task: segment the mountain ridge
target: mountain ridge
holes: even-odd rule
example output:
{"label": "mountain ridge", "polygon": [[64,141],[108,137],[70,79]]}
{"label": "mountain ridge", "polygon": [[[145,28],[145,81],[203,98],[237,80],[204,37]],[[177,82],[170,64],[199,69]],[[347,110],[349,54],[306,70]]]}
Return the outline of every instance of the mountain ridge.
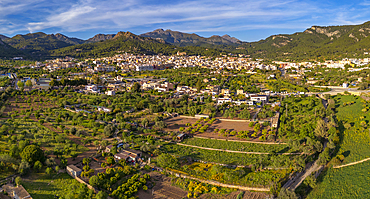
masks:
{"label": "mountain ridge", "polygon": [[205,44],[218,45],[233,45],[240,44],[243,43],[239,40],[233,37],[231,37],[227,35],[222,36],[214,35],[208,38],[200,36],[194,33],[188,34],[190,33],[185,33],[177,31],[173,31],[168,29],[167,30],[159,29],[154,30],[154,31],[141,34],[140,35],[140,36],[145,37],[149,37],[155,39],[161,39],[168,43],[173,44],[180,46],[192,45],[195,46],[201,46]]}
{"label": "mountain ridge", "polygon": [[[71,38],[60,33],[55,34],[46,34],[42,32],[32,33],[23,35],[19,34],[10,38],[0,34],[0,38],[2,42],[0,47],[9,49],[16,54],[21,52],[29,57],[39,57],[58,56],[57,52],[63,52],[60,56],[67,54],[75,54],[79,56],[92,56],[96,54],[102,55],[124,50],[135,53],[161,53],[168,54],[183,50],[191,54],[215,54],[215,52],[221,52],[235,54],[244,54],[253,58],[306,60],[309,59],[339,59],[345,57],[362,56],[370,51],[370,21],[359,25],[327,26],[312,26],[301,32],[297,32],[292,34],[282,34],[272,35],[259,41],[251,42],[243,42],[236,38],[226,34],[222,36],[214,35],[208,38],[200,36],[194,33],[190,34],[177,31],[159,29],[139,35],[134,34],[130,32],[119,32],[115,34],[98,34],[86,40],[75,38]],[[71,52],[65,49],[74,49],[78,51],[78,47],[85,47],[87,46],[91,47],[81,53]],[[212,51],[212,53],[199,51],[202,49]],[[3,50],[1,56],[10,55]],[[112,48],[108,48],[107,45],[112,45]]]}

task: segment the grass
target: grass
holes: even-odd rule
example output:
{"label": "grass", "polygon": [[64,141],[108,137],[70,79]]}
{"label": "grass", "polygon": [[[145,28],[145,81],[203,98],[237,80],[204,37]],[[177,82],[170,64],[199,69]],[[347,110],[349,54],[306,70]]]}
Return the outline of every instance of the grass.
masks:
{"label": "grass", "polygon": [[266,155],[244,154],[237,153],[233,153],[218,151],[207,150],[190,147],[182,146],[174,144],[163,144],[163,150],[168,153],[172,154],[180,158],[184,157],[190,157],[194,159],[209,162],[225,164],[232,165],[236,165],[247,166],[257,164],[262,164],[265,166],[280,167],[284,167],[289,161],[291,156],[281,155],[276,156]]}
{"label": "grass", "polygon": [[[336,102],[336,115],[339,122],[348,127],[348,124],[351,124],[351,127],[347,128],[341,136],[341,142],[338,154],[343,154],[345,157],[343,164],[345,164],[370,157],[370,142],[369,129],[365,129],[360,124],[361,121],[369,122],[370,114],[369,112],[363,112],[362,109],[368,104],[359,97],[348,95],[339,95],[334,98]],[[322,199],[351,198],[366,198],[370,194],[370,190],[368,188],[370,185],[370,161],[338,169],[328,168],[324,174],[320,176],[318,180],[319,182],[317,187],[310,192],[307,198],[312,199],[318,198]],[[349,102],[355,102],[349,105],[343,105]]]}
{"label": "grass", "polygon": [[10,170],[6,171],[2,169],[0,173],[0,179],[7,178],[9,176],[13,175],[14,173],[15,172],[11,170],[13,169],[8,169]]}
{"label": "grass", "polygon": [[241,142],[226,141],[211,139],[193,138],[189,138],[191,139],[186,139],[181,143],[185,144],[197,146],[204,147],[219,149],[223,149],[236,151],[257,152],[269,152],[267,153],[275,152],[279,153],[280,152],[285,152],[289,150],[287,146],[288,145],[283,144],[275,145],[260,144]]}
{"label": "grass", "polygon": [[44,173],[36,173],[30,175],[29,179],[24,179],[22,183],[22,184],[34,199],[55,199],[54,195],[59,196],[64,196],[66,192],[68,192],[67,188],[72,184],[79,184],[79,182],[67,174],[66,173],[62,173],[50,176]]}
{"label": "grass", "polygon": [[[344,163],[348,163],[361,160],[362,159],[370,157],[370,133],[369,129],[364,129],[360,124],[361,120],[369,123],[370,113],[368,112],[363,112],[362,110],[366,105],[360,97],[350,96],[335,96],[337,113],[336,115],[338,120],[344,124],[348,123],[353,126],[345,130],[342,136],[342,142],[340,146],[339,154],[343,154],[345,157]],[[342,106],[344,105],[342,104],[347,102],[355,102],[354,104]]]}
{"label": "grass", "polygon": [[341,199],[346,198],[350,199],[363,198],[367,198],[370,194],[370,188],[369,190],[370,182],[370,175],[369,177],[370,169],[370,162],[365,162],[363,163],[338,169],[329,168],[324,176],[319,179],[321,181],[315,189],[308,195],[307,199],[314,199],[318,198],[323,199]]}
{"label": "grass", "polygon": [[[82,145],[77,145],[71,140],[67,139],[68,135],[53,133],[52,131],[38,123],[32,120],[25,121],[21,119],[15,119],[18,125],[15,129],[17,131],[11,136],[18,136],[14,142],[20,141],[20,136],[22,131],[27,130],[23,137],[28,139],[32,142],[36,142],[40,144],[44,149],[51,152],[57,148],[62,149],[67,146],[71,149],[71,153],[75,153],[79,154],[89,150]],[[0,152],[6,152],[10,146],[7,142],[7,138],[0,138]],[[62,142],[58,143],[55,138],[58,136],[61,137]],[[38,130],[36,134],[32,134],[30,131],[32,129]],[[5,125],[11,126],[13,124],[8,123],[7,121],[3,121]],[[68,159],[71,156],[66,156]]]}
{"label": "grass", "polygon": [[272,182],[277,183],[282,179],[286,177],[291,171],[287,169],[288,170],[265,170],[256,172],[252,172],[249,168],[239,168],[233,169],[225,167],[217,167],[217,169],[212,168],[216,165],[210,164],[194,163],[188,166],[184,166],[180,168],[181,171],[186,173],[191,176],[208,180],[212,180],[227,184],[232,184],[237,185],[259,187],[269,187]]}

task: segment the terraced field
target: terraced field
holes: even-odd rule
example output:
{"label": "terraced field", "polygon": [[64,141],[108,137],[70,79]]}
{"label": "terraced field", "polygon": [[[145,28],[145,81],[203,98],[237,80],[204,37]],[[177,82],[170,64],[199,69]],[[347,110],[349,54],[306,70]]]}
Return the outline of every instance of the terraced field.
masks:
{"label": "terraced field", "polygon": [[197,146],[204,147],[219,149],[223,149],[237,151],[255,152],[259,152],[274,153],[272,152],[280,153],[284,153],[289,151],[289,149],[286,144],[271,145],[257,144],[244,142],[240,142],[226,141],[212,139],[192,138],[188,139],[185,139],[182,143],[184,144]]}

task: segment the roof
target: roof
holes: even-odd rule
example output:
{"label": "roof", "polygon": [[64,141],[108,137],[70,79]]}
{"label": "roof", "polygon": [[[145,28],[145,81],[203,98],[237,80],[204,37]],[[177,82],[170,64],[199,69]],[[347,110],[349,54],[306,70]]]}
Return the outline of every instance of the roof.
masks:
{"label": "roof", "polygon": [[265,95],[250,95],[250,97],[268,97]]}
{"label": "roof", "polygon": [[4,185],[3,187],[6,191],[8,193],[11,195],[13,194],[13,190],[15,194],[21,199],[32,199],[31,195],[30,195],[22,185],[20,185],[16,187],[15,187],[8,185]]}
{"label": "roof", "polygon": [[71,168],[72,170],[78,172],[82,171],[82,170],[74,165],[68,165],[67,167]]}
{"label": "roof", "polygon": [[119,159],[127,159],[129,157],[129,153],[125,152],[122,152],[114,155],[115,159],[117,157],[119,157]]}
{"label": "roof", "polygon": [[131,149],[127,148],[129,149],[123,149],[122,151],[128,152],[131,153],[138,155],[138,154],[142,154],[142,152],[137,150]]}

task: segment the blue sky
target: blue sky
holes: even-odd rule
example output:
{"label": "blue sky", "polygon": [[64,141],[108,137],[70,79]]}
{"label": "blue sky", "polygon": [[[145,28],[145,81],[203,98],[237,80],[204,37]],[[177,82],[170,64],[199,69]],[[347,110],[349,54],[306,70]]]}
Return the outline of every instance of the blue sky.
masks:
{"label": "blue sky", "polygon": [[164,0],[160,1],[150,0],[83,0],[79,1],[63,0],[0,0],[0,34],[11,36],[33,32],[61,33],[71,37],[86,39],[100,33],[115,33],[119,31],[128,31],[139,34],[151,31],[159,28],[197,34],[205,37],[228,34],[243,41],[256,41],[275,34],[289,34],[303,31],[313,25],[327,26],[332,25],[343,25],[360,24],[370,20],[370,0],[355,1],[333,0],[322,1],[316,0],[246,0],[242,1],[212,0]]}

